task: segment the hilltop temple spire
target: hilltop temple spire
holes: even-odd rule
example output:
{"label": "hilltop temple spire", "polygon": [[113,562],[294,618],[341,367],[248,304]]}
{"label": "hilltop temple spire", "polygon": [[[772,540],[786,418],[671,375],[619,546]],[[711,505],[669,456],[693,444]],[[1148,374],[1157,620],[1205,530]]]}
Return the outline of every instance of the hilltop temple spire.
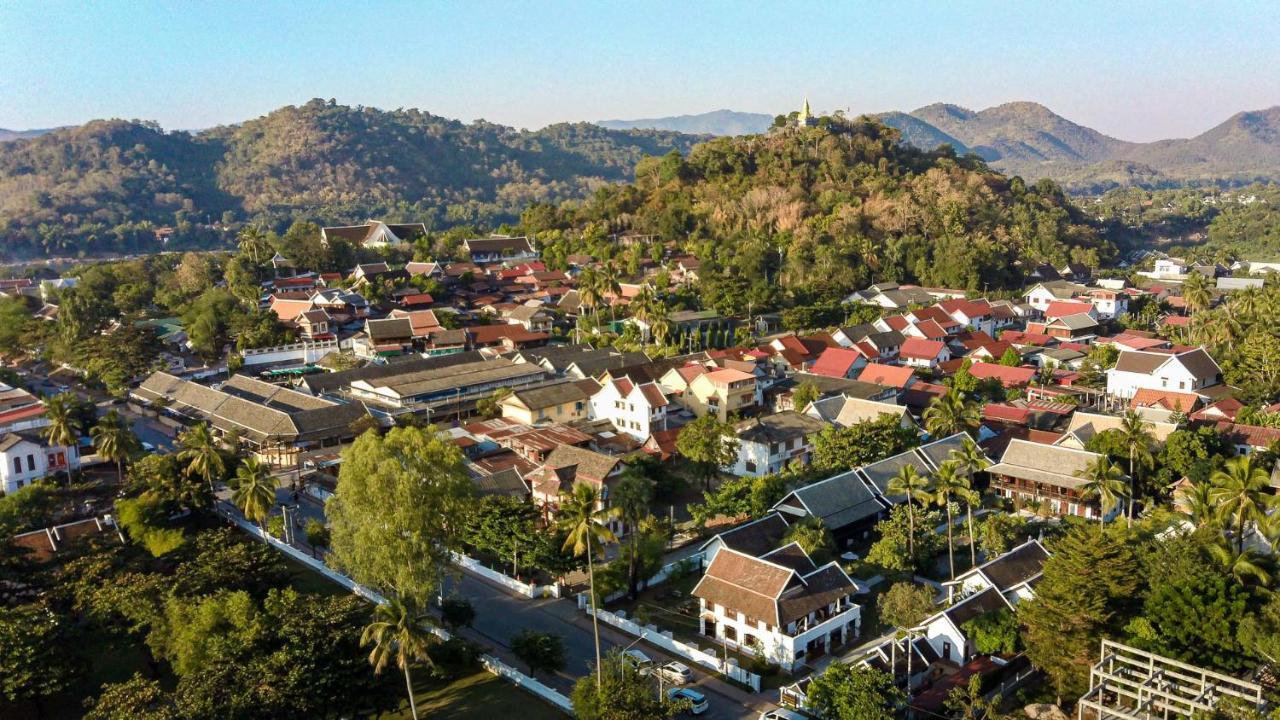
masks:
{"label": "hilltop temple spire", "polygon": [[806,96],[799,114],[797,118],[797,125],[801,127],[812,125],[814,122],[814,118],[811,111],[809,102]]}

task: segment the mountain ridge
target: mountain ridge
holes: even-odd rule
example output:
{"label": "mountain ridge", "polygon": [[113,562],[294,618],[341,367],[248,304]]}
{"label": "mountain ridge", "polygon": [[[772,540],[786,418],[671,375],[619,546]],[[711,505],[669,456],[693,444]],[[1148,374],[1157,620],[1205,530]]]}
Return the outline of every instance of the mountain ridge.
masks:
{"label": "mountain ridge", "polygon": [[[905,143],[927,150],[947,142],[960,154],[974,153],[999,170],[1033,179],[1048,177],[1077,192],[1098,192],[1119,186],[1163,187],[1189,183],[1240,184],[1262,179],[1280,180],[1280,106],[1239,112],[1193,137],[1137,142],[1120,139],[1067,119],[1042,104],[1030,101],[1013,101],[977,110],[941,101],[908,112],[892,111],[869,115],[901,131]],[[679,117],[684,126],[695,124],[713,136],[739,134],[733,128],[715,125],[715,117],[734,112],[724,111]],[[651,118],[643,121],[609,121],[619,125],[635,122],[654,129],[674,129],[667,118]],[[762,122],[768,116],[756,115],[756,133],[772,124]]]}

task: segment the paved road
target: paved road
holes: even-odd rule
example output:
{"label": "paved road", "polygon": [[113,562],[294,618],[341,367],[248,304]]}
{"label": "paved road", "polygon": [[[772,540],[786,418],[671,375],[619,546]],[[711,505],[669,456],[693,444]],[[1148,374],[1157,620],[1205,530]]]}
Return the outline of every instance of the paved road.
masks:
{"label": "paved road", "polygon": [[[587,673],[594,662],[594,643],[589,616],[577,609],[574,601],[549,599],[532,600],[515,597],[498,587],[465,572],[446,589],[446,593],[455,591],[469,599],[477,611],[473,628],[488,642],[506,647],[515,633],[527,628],[564,637],[567,658],[566,669],[547,682],[567,695],[576,679]],[[711,707],[702,717],[712,720],[724,720],[757,717],[761,710],[774,705],[770,700],[777,694],[770,691],[753,695],[729,686],[692,663],[685,662],[693,668],[696,679],[693,686],[708,697]],[[612,648],[626,648],[635,640],[606,625],[600,625],[602,654]],[[636,646],[660,663],[679,659],[643,642]]]}

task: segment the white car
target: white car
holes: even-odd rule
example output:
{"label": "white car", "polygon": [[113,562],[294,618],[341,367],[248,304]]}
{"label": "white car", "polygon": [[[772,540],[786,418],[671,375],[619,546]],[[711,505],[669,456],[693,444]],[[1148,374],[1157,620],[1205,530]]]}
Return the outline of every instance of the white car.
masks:
{"label": "white car", "polygon": [[679,662],[670,662],[657,668],[657,673],[663,681],[675,685],[681,685],[689,683],[693,681],[693,674],[689,667]]}
{"label": "white car", "polygon": [[640,650],[632,649],[624,650],[623,656],[624,660],[630,664],[642,674],[647,674],[652,671],[656,664],[652,659]]}
{"label": "white car", "polygon": [[809,717],[796,711],[784,708],[779,708],[763,712],[759,716],[759,720],[810,720]]}

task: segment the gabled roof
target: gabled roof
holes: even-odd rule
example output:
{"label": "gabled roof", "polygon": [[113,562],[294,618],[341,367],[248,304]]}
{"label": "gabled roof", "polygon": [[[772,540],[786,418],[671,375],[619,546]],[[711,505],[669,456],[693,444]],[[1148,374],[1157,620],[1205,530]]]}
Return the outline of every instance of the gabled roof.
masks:
{"label": "gabled roof", "polygon": [[1086,483],[1082,476],[1089,466],[1100,456],[1096,453],[1055,445],[1045,445],[1014,438],[1009,444],[999,462],[987,469],[988,473],[1033,481],[1069,489],[1077,488]]}
{"label": "gabled roof", "polygon": [[1093,306],[1089,303],[1058,300],[1049,303],[1044,312],[1045,317],[1051,319],[1082,314],[1090,314],[1093,310]]}
{"label": "gabled roof", "polygon": [[859,375],[858,380],[862,381],[901,389],[907,387],[914,378],[914,374],[911,368],[897,366],[891,366],[878,363],[868,363]]}
{"label": "gabled roof", "polygon": [[823,421],[795,412],[783,412],[749,419],[738,423],[735,427],[736,434],[741,441],[762,444],[780,443],[799,438],[804,438],[819,432],[827,425]]}
{"label": "gabled roof", "polygon": [[1033,368],[1017,367],[1010,367],[993,363],[978,362],[972,364],[968,371],[975,377],[981,379],[998,379],[1005,388],[1026,386],[1035,378],[1036,372]]}
{"label": "gabled roof", "polygon": [[762,517],[718,534],[701,546],[703,550],[718,539],[725,546],[747,555],[760,556],[775,548],[789,530],[789,524],[783,516],[776,512],[770,512]]}
{"label": "gabled roof", "polygon": [[691,594],[711,605],[719,605],[731,611],[741,612],[753,621],[761,621],[781,629],[814,611],[853,594],[858,588],[834,562],[816,568],[799,545],[792,544],[759,558],[726,547],[717,552],[706,572]]}
{"label": "gabled roof", "polygon": [[846,377],[855,364],[863,358],[863,353],[857,350],[842,348],[827,348],[819,356],[810,368],[811,373],[835,377]]}
{"label": "gabled roof", "polygon": [[877,494],[856,470],[850,470],[792,491],[774,506],[776,510],[788,505],[800,509],[809,515],[821,520],[827,528],[834,532],[880,514],[886,508],[877,498]]}
{"label": "gabled roof", "polygon": [[900,351],[900,356],[912,359],[934,360],[945,350],[945,344],[941,341],[910,337],[903,342]]}

